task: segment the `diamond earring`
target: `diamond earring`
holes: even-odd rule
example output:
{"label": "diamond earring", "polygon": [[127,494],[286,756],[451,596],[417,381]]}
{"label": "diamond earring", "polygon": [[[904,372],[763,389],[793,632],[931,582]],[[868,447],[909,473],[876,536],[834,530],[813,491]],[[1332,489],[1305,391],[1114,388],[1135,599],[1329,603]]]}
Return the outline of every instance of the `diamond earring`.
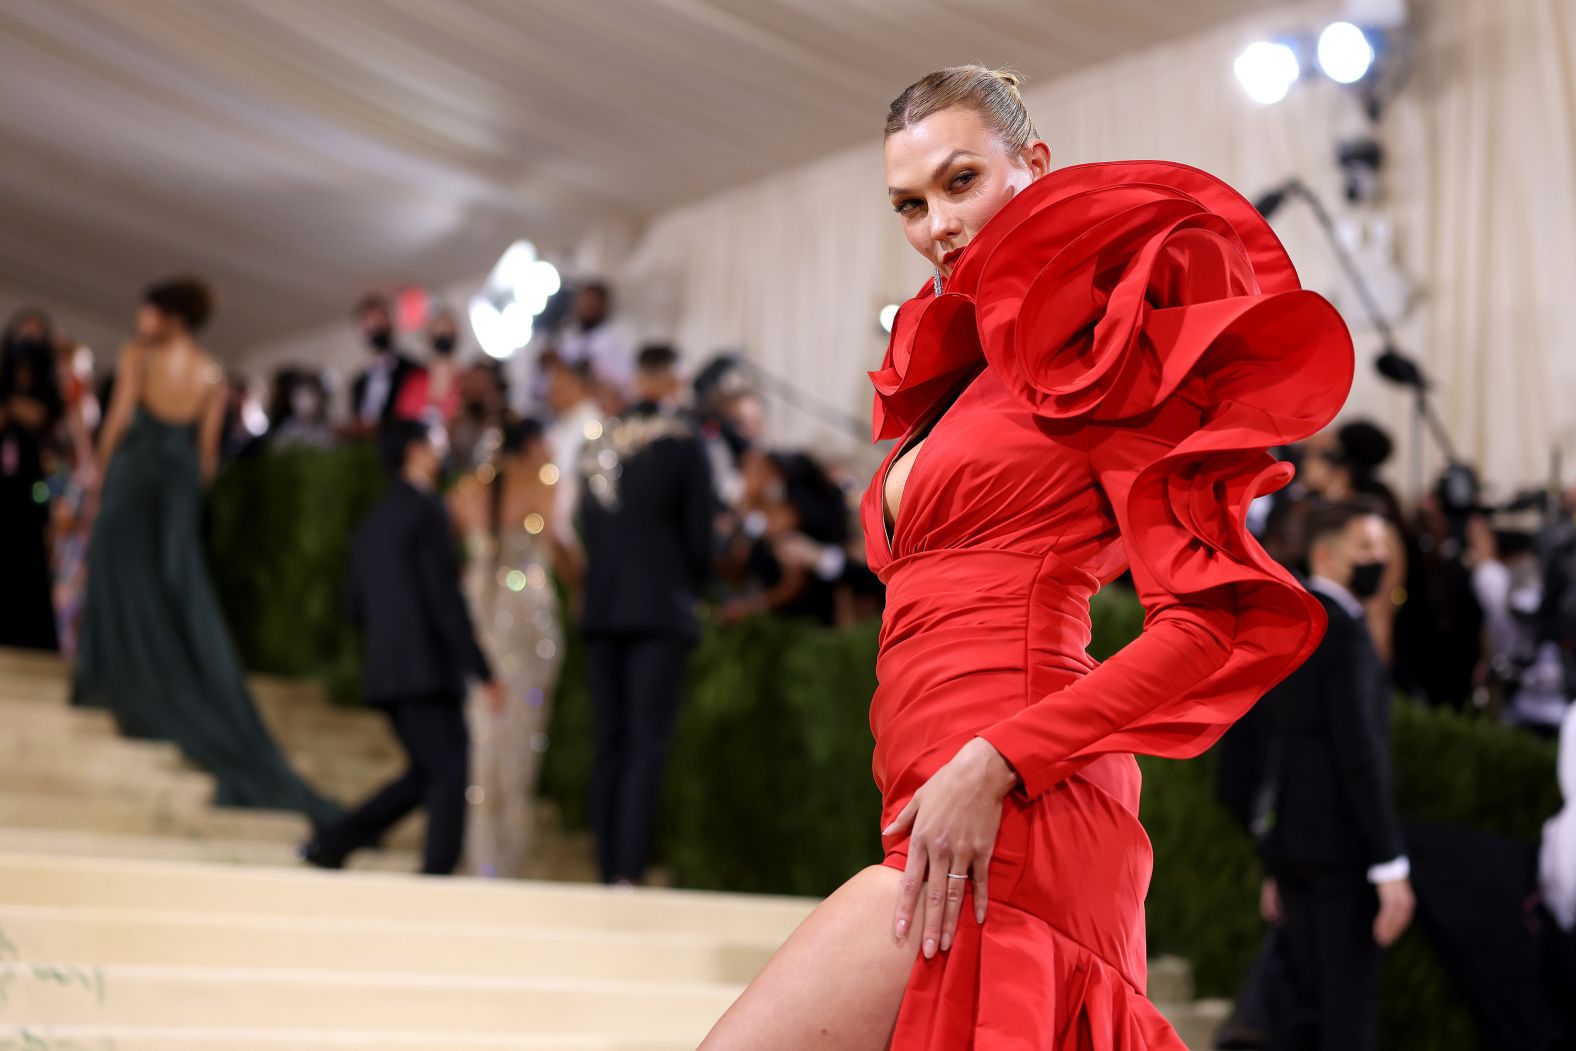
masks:
{"label": "diamond earring", "polygon": [[933,266],[933,286],[934,294],[938,296],[942,294],[943,288],[943,278],[939,268]]}

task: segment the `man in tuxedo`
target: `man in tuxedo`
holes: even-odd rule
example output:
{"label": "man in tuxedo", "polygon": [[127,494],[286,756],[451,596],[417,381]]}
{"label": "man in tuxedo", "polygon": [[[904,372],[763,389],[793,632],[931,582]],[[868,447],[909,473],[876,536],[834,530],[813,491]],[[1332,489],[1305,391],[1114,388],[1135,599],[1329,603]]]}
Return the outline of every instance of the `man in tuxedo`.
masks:
{"label": "man in tuxedo", "polygon": [[590,803],[599,865],[606,883],[638,882],[647,864],[664,769],[676,723],[689,652],[699,632],[694,608],[710,568],[714,498],[706,451],[694,427],[672,404],[679,386],[671,347],[650,347],[639,355],[634,388],[637,400],[628,413],[585,442],[578,457],[582,479],[578,514],[587,555],[582,629],[587,645],[596,739]]}
{"label": "man in tuxedo", "polygon": [[1374,1047],[1380,955],[1410,924],[1414,904],[1399,823],[1390,795],[1390,681],[1367,628],[1362,602],[1378,589],[1389,549],[1384,518],[1376,505],[1353,501],[1315,507],[1305,519],[1310,589],[1327,611],[1329,628],[1314,655],[1261,702],[1269,708],[1268,813],[1263,845],[1269,876],[1261,893],[1264,917],[1279,927],[1274,943],[1282,981],[1277,983],[1283,1003],[1271,1012],[1271,1048],[1301,1051],[1365,1051]]}
{"label": "man in tuxedo", "polygon": [[333,826],[322,828],[302,852],[304,860],[321,867],[339,868],[352,851],[376,843],[391,827],[421,805],[428,811],[423,873],[450,875],[460,859],[465,815],[469,743],[462,703],[468,678],[484,682],[492,710],[501,710],[503,697],[475,637],[461,589],[448,513],[434,490],[445,452],[442,432],[416,422],[394,420],[379,433],[379,448],[395,484],[361,524],[353,541],[347,595],[348,615],[364,630],[364,696],[367,703],[384,709],[410,762],[407,771]]}
{"label": "man in tuxedo", "polygon": [[414,361],[400,353],[395,346],[392,309],[387,297],[371,292],[358,302],[355,313],[360,330],[373,356],[372,363],[356,377],[352,385],[351,432],[364,435],[369,434],[395,417],[397,395],[406,381],[419,367]]}

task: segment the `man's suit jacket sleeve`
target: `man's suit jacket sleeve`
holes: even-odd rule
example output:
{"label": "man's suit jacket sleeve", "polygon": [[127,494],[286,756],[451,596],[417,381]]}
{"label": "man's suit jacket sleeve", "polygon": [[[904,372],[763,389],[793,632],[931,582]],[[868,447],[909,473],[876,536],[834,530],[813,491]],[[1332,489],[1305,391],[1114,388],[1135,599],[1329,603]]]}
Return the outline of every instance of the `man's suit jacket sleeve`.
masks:
{"label": "man's suit jacket sleeve", "polygon": [[482,682],[493,678],[489,664],[478,643],[460,586],[460,575],[447,515],[438,504],[424,515],[416,551],[419,579],[424,601],[432,612],[445,646],[467,671]]}
{"label": "man's suit jacket sleeve", "polygon": [[1405,853],[1391,796],[1389,757],[1374,714],[1381,698],[1373,697],[1374,681],[1363,673],[1368,663],[1357,659],[1358,633],[1367,629],[1342,611],[1331,611],[1329,631],[1336,636],[1326,658],[1320,662],[1317,684],[1318,702],[1325,707],[1340,783],[1357,818],[1365,858],[1370,866],[1393,860]]}
{"label": "man's suit jacket sleeve", "polygon": [[697,439],[684,442],[685,456],[681,490],[683,505],[682,509],[683,539],[686,559],[697,588],[703,585],[710,573],[712,556],[715,550],[714,523],[716,500],[710,464],[703,441]]}

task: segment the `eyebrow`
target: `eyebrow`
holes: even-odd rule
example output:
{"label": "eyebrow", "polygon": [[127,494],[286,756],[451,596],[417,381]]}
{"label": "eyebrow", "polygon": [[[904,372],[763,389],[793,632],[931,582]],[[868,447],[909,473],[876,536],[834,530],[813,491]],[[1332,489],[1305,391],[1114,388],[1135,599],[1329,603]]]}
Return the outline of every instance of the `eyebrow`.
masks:
{"label": "eyebrow", "polygon": [[[981,156],[965,149],[956,149],[934,169],[932,179],[939,179],[945,171],[961,158],[966,157],[977,157]],[[889,196],[897,196],[909,194],[914,191],[888,186]]]}

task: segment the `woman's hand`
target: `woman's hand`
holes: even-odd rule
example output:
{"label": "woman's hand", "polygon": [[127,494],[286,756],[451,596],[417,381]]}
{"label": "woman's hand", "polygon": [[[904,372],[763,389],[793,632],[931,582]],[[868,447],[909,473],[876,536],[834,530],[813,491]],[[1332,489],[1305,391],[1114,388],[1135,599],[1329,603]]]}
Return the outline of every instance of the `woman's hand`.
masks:
{"label": "woman's hand", "polygon": [[962,877],[973,879],[976,922],[984,923],[987,901],[987,873],[1001,818],[1002,798],[1017,784],[1017,775],[997,750],[983,738],[974,738],[917,790],[908,804],[882,834],[891,836],[912,827],[907,863],[900,889],[895,922],[895,936],[900,942],[907,932],[927,880],[925,928],[921,947],[926,959],[951,948],[964,894]]}

